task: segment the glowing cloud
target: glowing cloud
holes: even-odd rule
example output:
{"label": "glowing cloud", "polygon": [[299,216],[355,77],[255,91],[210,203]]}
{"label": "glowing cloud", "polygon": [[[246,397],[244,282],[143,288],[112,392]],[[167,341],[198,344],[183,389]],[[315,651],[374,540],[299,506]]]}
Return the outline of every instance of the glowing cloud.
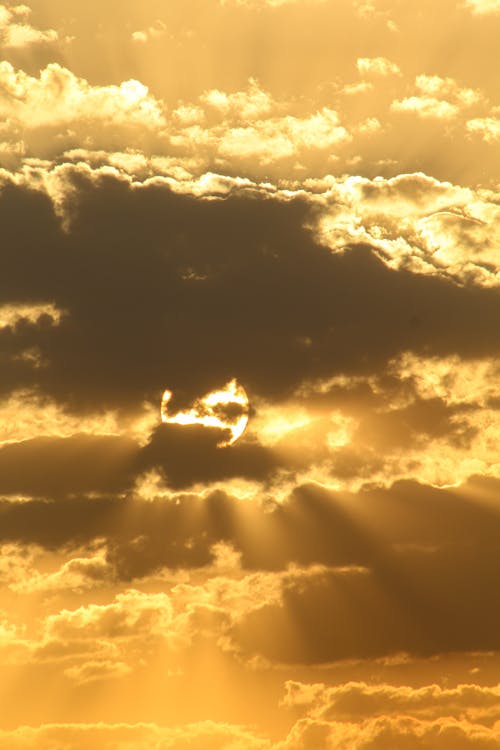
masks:
{"label": "glowing cloud", "polygon": [[44,319],[49,320],[52,325],[56,325],[60,323],[62,315],[61,311],[52,303],[42,303],[38,304],[9,304],[0,306],[0,329],[14,326],[23,321],[33,325],[38,324]]}

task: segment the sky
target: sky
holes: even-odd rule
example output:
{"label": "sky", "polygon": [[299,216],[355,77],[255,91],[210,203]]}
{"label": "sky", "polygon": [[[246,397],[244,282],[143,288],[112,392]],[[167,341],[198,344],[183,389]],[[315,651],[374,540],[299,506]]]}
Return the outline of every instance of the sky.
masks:
{"label": "sky", "polygon": [[31,0],[30,4],[0,3],[0,750],[500,750],[500,189],[500,0],[85,0]]}

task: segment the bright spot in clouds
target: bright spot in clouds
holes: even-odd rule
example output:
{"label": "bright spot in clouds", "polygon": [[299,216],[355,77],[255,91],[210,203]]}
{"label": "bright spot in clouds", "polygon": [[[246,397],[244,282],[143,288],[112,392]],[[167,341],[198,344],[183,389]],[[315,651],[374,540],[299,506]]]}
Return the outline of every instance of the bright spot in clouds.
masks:
{"label": "bright spot in clouds", "polygon": [[245,430],[248,423],[249,403],[247,395],[244,389],[234,378],[221,389],[209,393],[200,398],[195,400],[190,409],[172,414],[168,413],[168,406],[173,394],[168,388],[163,395],[161,405],[161,418],[163,423],[171,424],[186,425],[198,424],[206,427],[227,430],[232,434],[230,439],[220,443],[220,447],[231,445],[239,439]]}

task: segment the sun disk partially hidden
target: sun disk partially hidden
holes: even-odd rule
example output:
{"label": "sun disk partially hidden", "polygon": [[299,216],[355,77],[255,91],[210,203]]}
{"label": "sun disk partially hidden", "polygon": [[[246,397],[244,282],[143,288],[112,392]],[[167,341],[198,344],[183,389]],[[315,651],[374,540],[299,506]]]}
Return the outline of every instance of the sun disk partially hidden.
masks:
{"label": "sun disk partially hidden", "polygon": [[231,433],[231,439],[219,443],[219,448],[234,444],[244,432],[248,423],[249,415],[249,404],[248,397],[244,389],[236,380],[232,379],[223,388],[209,393],[194,401],[190,409],[172,414],[168,413],[168,406],[173,394],[168,388],[163,395],[161,405],[161,416],[162,422],[167,424],[190,425],[197,424],[206,427],[227,430]]}

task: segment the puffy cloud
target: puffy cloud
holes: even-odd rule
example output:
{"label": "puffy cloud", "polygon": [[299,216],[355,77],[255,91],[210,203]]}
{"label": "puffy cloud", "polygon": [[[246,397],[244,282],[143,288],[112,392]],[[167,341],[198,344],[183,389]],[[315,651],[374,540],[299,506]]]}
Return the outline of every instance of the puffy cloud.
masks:
{"label": "puffy cloud", "polygon": [[[250,81],[248,91],[229,95],[216,90],[209,91],[201,98],[207,106],[224,118],[222,122],[205,128],[198,124],[191,125],[171,135],[171,142],[176,148],[191,149],[201,146],[201,153],[212,154],[212,158],[221,158],[232,163],[257,159],[259,164],[265,165],[312,152],[324,151],[350,140],[351,136],[341,124],[337,112],[326,106],[306,117],[300,117],[290,114],[275,116],[268,110],[278,108],[266,92],[259,89],[254,81]],[[258,117],[270,113],[267,117]]]}
{"label": "puffy cloud", "polygon": [[124,81],[120,86],[92,86],[86,81],[76,76],[70,71],[56,63],[52,63],[40,72],[39,78],[32,77],[20,70],[15,70],[11,64],[5,61],[0,64],[0,85],[3,95],[0,110],[5,117],[12,118],[28,129],[44,126],[56,128],[84,119],[97,121],[101,120],[117,125],[140,125],[144,127],[156,127],[163,122],[162,106],[149,94],[147,87],[135,80]]}
{"label": "puffy cloud", "polygon": [[426,720],[438,719],[443,716],[488,724],[497,717],[500,707],[500,686],[489,687],[472,684],[462,684],[452,688],[445,688],[436,684],[417,688],[384,684],[372,684],[352,682],[332,687],[321,684],[306,684],[290,681],[286,685],[286,692],[283,702],[285,706],[304,708],[311,717],[324,721],[336,721],[355,722],[378,716],[383,717],[403,715]]}
{"label": "puffy cloud", "polygon": [[319,227],[322,240],[342,252],[348,242],[367,242],[379,248],[381,257],[393,268],[408,268],[417,273],[442,274],[463,283],[471,282],[491,286],[498,284],[497,250],[499,238],[496,230],[498,209],[495,191],[480,190],[476,191],[432,178],[423,174],[403,175],[387,180],[379,177],[372,180],[355,176],[341,181],[332,177],[322,185],[324,191],[331,196],[331,216],[319,216]]}
{"label": "puffy cloud", "polygon": [[293,100],[276,99],[252,77],[244,90],[229,92],[214,88],[208,89],[194,102],[178,102],[168,116],[163,102],[155,98],[141,82],[131,79],[118,85],[94,86],[57,63],[48,64],[37,79],[5,62],[0,67],[0,86],[3,90],[0,108],[5,117],[3,149],[13,166],[36,158],[77,159],[96,161],[146,176],[164,173],[190,176],[224,166],[227,172],[234,173],[236,164],[243,174],[265,174],[270,165],[274,171],[301,171],[300,158],[309,166],[322,164],[321,157],[334,157],[331,152],[344,148],[352,141],[352,134],[345,126],[336,110],[326,105],[318,106],[315,112],[304,113],[304,105]]}
{"label": "puffy cloud", "polygon": [[200,98],[201,103],[218,112],[225,117],[230,116],[245,120],[253,120],[258,119],[267,114],[276,106],[276,104],[270,94],[261,87],[256,79],[250,79],[246,91],[241,91],[229,94],[223,91],[216,89],[206,91]]}
{"label": "puffy cloud", "polygon": [[128,638],[147,634],[152,636],[166,634],[172,619],[172,609],[169,597],[165,593],[147,595],[137,591],[131,590],[118,594],[114,603],[102,605],[92,604],[72,611],[64,610],[57,614],[48,616],[45,625],[45,639],[76,640],[91,640],[104,638]]}
{"label": "puffy cloud", "polygon": [[495,13],[500,11],[500,4],[499,0],[465,0],[466,6],[472,10],[472,12],[478,15],[486,15],[491,13]]}
{"label": "puffy cloud", "polygon": [[94,86],[58,63],[52,62],[42,69],[38,77],[32,76],[4,60],[0,65],[0,112],[4,120],[3,135],[6,144],[11,146],[11,158],[19,163],[19,158],[23,156],[44,158],[61,155],[66,149],[77,146],[95,144],[112,151],[117,143],[130,145],[145,145],[151,138],[151,133],[161,131],[165,124],[163,104],[153,97],[146,86],[134,79],[124,81],[118,85]]}
{"label": "puffy cloud", "polygon": [[430,76],[422,74],[417,77],[415,82],[418,89],[428,96],[433,97],[449,97],[455,100],[457,104],[464,106],[470,106],[481,100],[481,92],[473,89],[460,87],[454,79],[449,77],[445,78],[435,75]]}
{"label": "puffy cloud", "polygon": [[220,148],[222,155],[236,156],[238,154],[262,158],[264,162],[282,157],[288,157],[305,149],[326,149],[351,138],[345,128],[341,126],[336,112],[324,107],[320,112],[303,119],[296,118],[289,116],[282,119],[278,119],[256,124],[255,128],[243,128],[233,129],[229,131]]}
{"label": "puffy cloud", "polygon": [[[157,426],[159,410],[145,404],[138,414],[120,417],[116,412],[100,412],[96,414],[78,415],[68,413],[55,401],[46,398],[39,392],[28,389],[14,392],[0,403],[0,444],[24,441],[39,437],[68,438],[80,434],[114,436],[127,435],[141,444],[147,444],[153,428]],[[36,368],[45,366],[36,348],[26,350],[17,355],[17,359],[29,363]]]}
{"label": "puffy cloud", "polygon": [[0,4],[0,37],[3,46],[8,49],[24,48],[34,44],[51,43],[57,42],[59,38],[57,31],[53,29],[44,30],[36,29],[24,20],[31,13],[31,9],[25,5],[20,5],[9,7]]}
{"label": "puffy cloud", "polygon": [[422,722],[404,717],[383,718],[358,724],[302,719],[295,724],[285,740],[273,743],[251,729],[235,725],[205,721],[194,724],[166,728],[153,724],[46,724],[36,728],[27,726],[0,734],[0,747],[12,750],[49,750],[64,743],[76,750],[84,750],[89,747],[98,747],[103,750],[127,750],[132,747],[142,750],[153,747],[163,750],[177,749],[182,750],[266,750],[327,750],[356,747],[360,750],[385,750],[396,745],[407,750],[415,750],[423,744],[431,750],[445,750],[451,746],[460,750],[497,750],[499,743],[498,731],[462,721],[444,718],[434,722]]}
{"label": "puffy cloud", "polygon": [[488,117],[484,118],[477,118],[469,120],[466,125],[470,133],[475,134],[479,134],[487,143],[493,143],[500,140],[500,119],[495,117]]}
{"label": "puffy cloud", "polygon": [[497,750],[500,743],[498,731],[462,721],[444,718],[433,722],[425,722],[405,717],[389,718],[384,717],[358,725],[338,722],[328,722],[306,719],[296,722],[285,742],[277,744],[278,750],[313,750],[319,747],[327,749],[356,747],[357,750],[388,750],[393,747],[415,750],[423,745],[430,750],[446,750],[451,746],[460,750]]}
{"label": "puffy cloud", "polygon": [[396,746],[411,750],[423,746],[438,750],[452,746],[465,749],[482,748],[494,749],[500,746],[500,736],[498,730],[499,694],[498,686],[490,687],[471,684],[461,684],[449,689],[434,684],[416,688],[375,683],[371,684],[352,682],[331,686],[319,683],[311,684],[289,681],[286,685],[284,705],[291,708],[302,717],[293,726],[286,740],[278,744],[279,750],[347,747],[384,749]]}
{"label": "puffy cloud", "polygon": [[440,100],[433,97],[425,97],[414,96],[399,100],[395,100],[391,105],[391,109],[396,112],[413,112],[424,118],[432,118],[445,119],[454,118],[458,113],[458,107],[445,100]]}
{"label": "puffy cloud", "polygon": [[[114,572],[105,557],[105,549],[96,552],[90,551],[84,552],[78,557],[72,557],[57,570],[50,573],[42,573],[32,565],[27,565],[23,568],[16,568],[15,573],[10,569],[11,577],[10,589],[25,594],[39,592],[70,591],[78,591],[94,589],[101,585],[112,583],[114,579]],[[11,563],[20,557],[24,562],[25,556],[20,556],[16,548],[7,548],[7,560]]]}
{"label": "puffy cloud", "polygon": [[[487,107],[487,97],[477,89],[464,87],[451,77],[423,74],[416,77],[416,95],[406,96],[408,89],[395,64],[385,58],[358,58],[358,68],[363,75],[372,76],[372,82],[351,83],[340,80],[331,85],[329,97],[324,93],[316,97],[314,106],[303,97],[276,96],[250,75],[246,87],[225,90],[211,86],[191,100],[176,101],[170,109],[136,78],[113,85],[93,85],[56,62],[46,65],[37,79],[5,62],[0,72],[4,92],[0,108],[5,117],[0,146],[8,165],[19,166],[40,158],[83,159],[91,163],[112,165],[142,178],[160,174],[188,178],[209,171],[222,171],[264,180],[319,175],[334,167],[337,173],[392,174],[417,168],[437,169],[435,161],[426,160],[428,138],[441,141],[440,159],[446,161],[446,170],[439,168],[438,174],[461,176],[476,171],[483,141],[468,138],[457,160],[450,165],[445,157],[453,136],[466,132],[465,109],[471,123],[495,119]],[[408,140],[421,142],[422,157],[415,161],[414,149],[408,149]],[[399,116],[404,112],[417,115],[423,122],[416,133],[412,118]],[[436,121],[445,118],[454,131],[436,129]],[[135,32],[138,40],[148,35],[148,30]]]}
{"label": "puffy cloud", "polygon": [[[80,683],[122,677],[161,654],[174,666],[178,663],[180,653],[199,640],[210,641],[225,652],[251,652],[246,645],[242,647],[238,636],[240,623],[264,606],[280,606],[284,591],[290,586],[307,585],[309,580],[322,573],[322,568],[307,570],[294,569],[286,572],[242,574],[237,557],[229,548],[218,545],[216,562],[211,571],[213,575],[200,582],[187,580],[170,586],[168,592],[153,593],[130,589],[121,592],[107,604],[86,604],[72,610],[63,609],[45,617],[40,624],[40,633],[34,638],[21,640],[26,653],[17,656],[18,663],[30,659],[43,664],[62,663],[67,677]],[[55,574],[38,576],[39,590],[54,591],[64,583],[68,586],[82,581],[81,568],[88,574],[91,566],[74,559]],[[5,631],[11,648],[19,637],[16,630],[10,627]],[[17,585],[13,589],[20,593],[36,593],[37,587]],[[333,576],[349,576],[350,569],[331,570]],[[102,578],[102,565],[98,570],[95,558],[92,574]]]}
{"label": "puffy cloud", "polygon": [[358,71],[362,74],[385,76],[392,75],[401,75],[401,72],[397,64],[384,57],[376,57],[374,58],[358,58],[357,63]]}

